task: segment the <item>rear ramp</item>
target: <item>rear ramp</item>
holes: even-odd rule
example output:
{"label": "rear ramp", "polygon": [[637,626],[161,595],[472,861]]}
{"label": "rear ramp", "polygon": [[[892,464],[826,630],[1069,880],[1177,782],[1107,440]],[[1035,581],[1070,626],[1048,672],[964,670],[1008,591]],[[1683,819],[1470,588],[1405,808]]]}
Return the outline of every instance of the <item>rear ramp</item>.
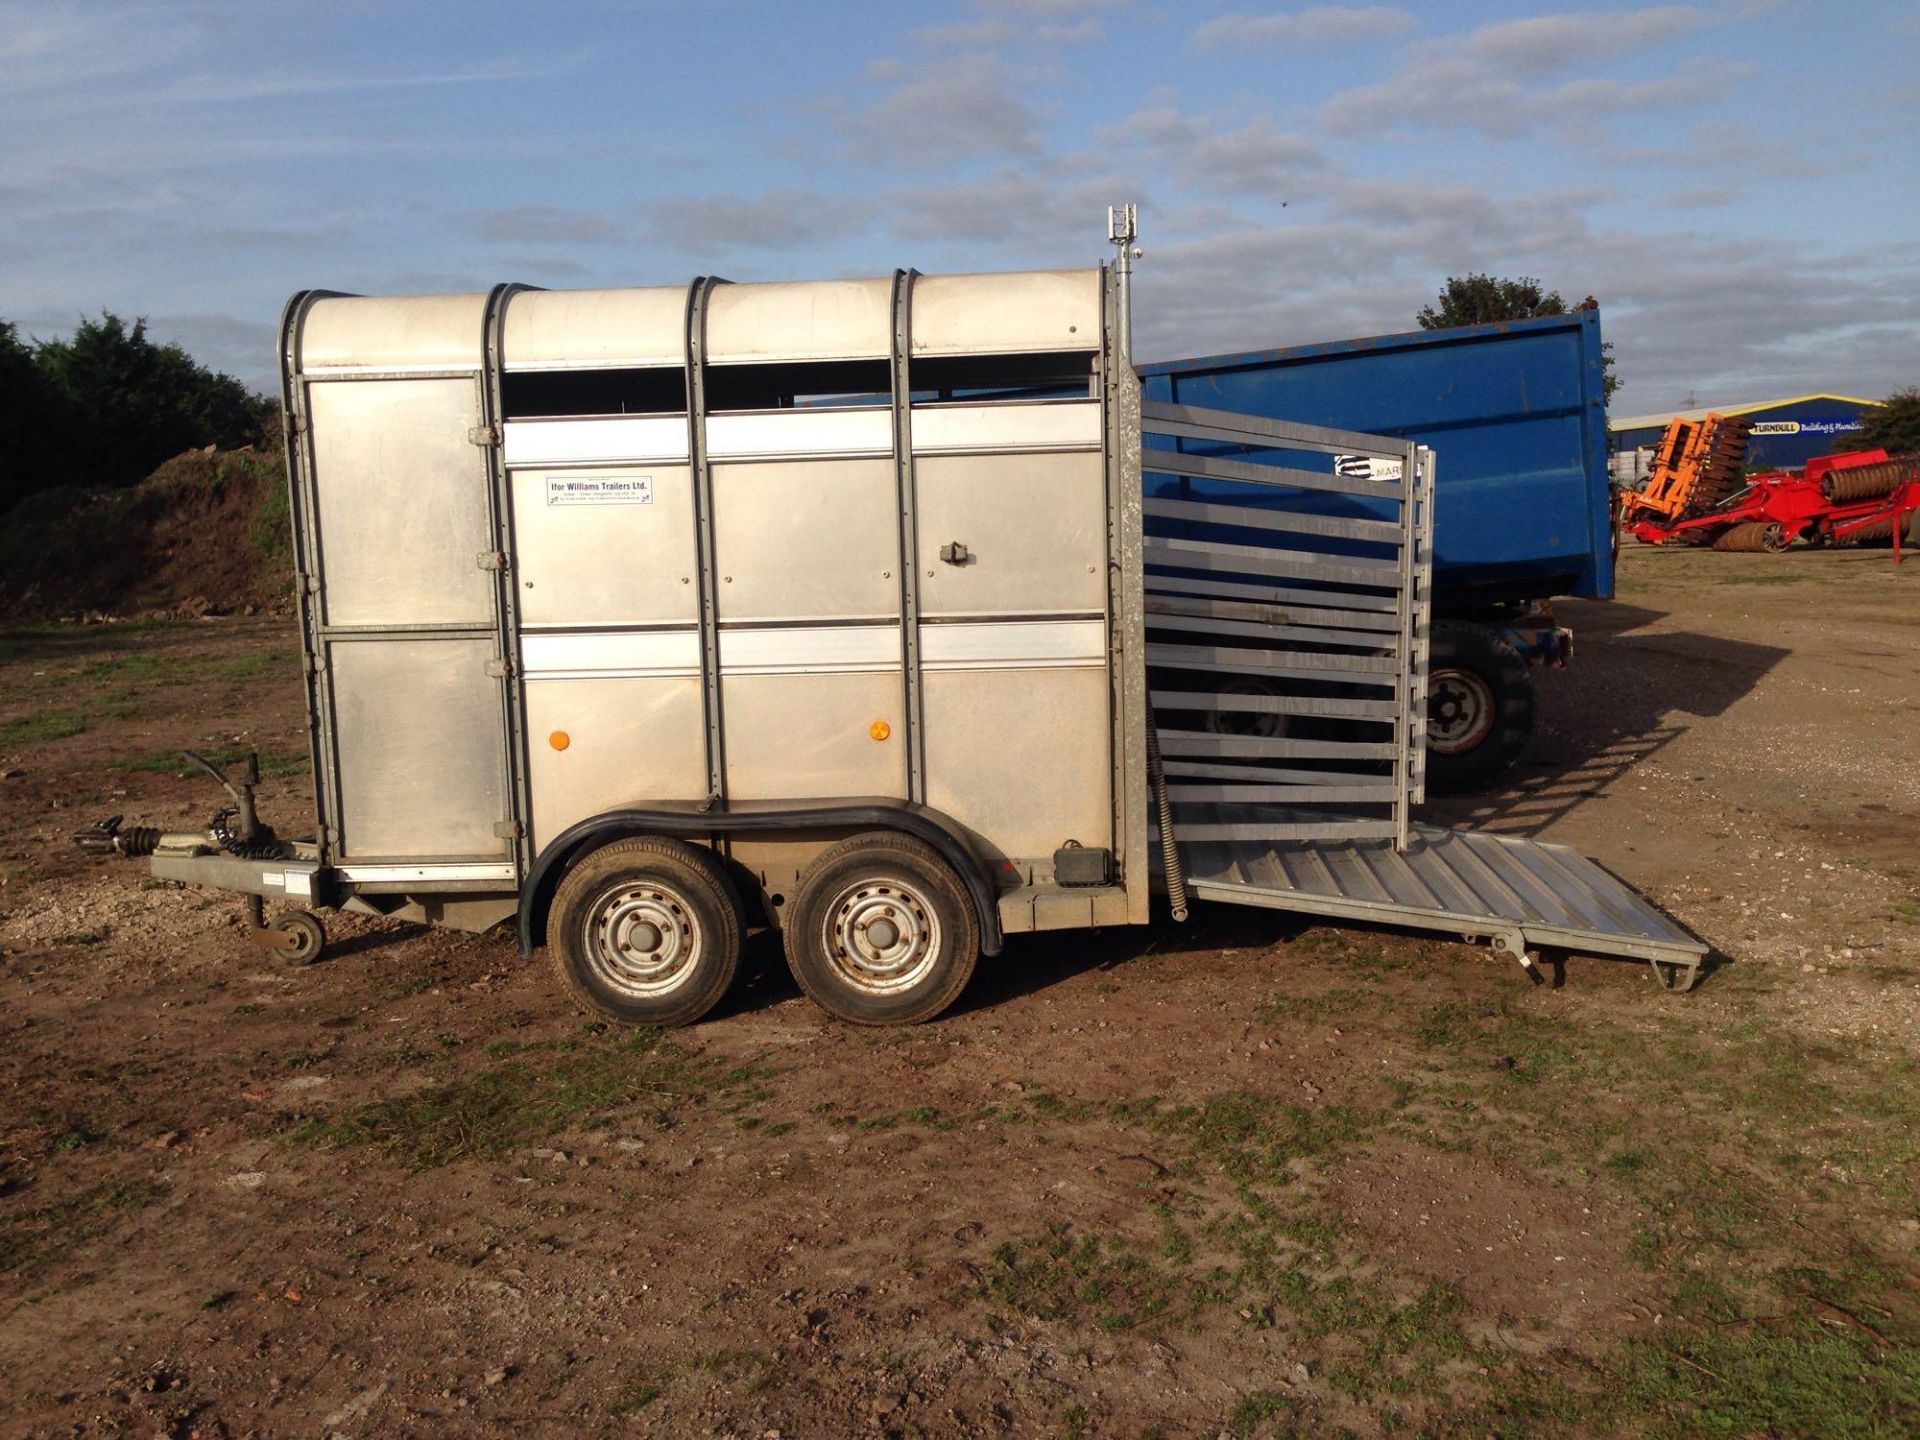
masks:
{"label": "rear ramp", "polygon": [[1347,920],[1405,926],[1488,942],[1514,956],[1537,982],[1530,951],[1537,947],[1645,960],[1668,988],[1691,989],[1709,949],[1610,873],[1565,846],[1412,823],[1409,811],[1423,799],[1427,641],[1431,591],[1434,454],[1426,448],[1395,440],[1182,406],[1144,405],[1146,655],[1157,747],[1156,808],[1175,842],[1167,888],[1179,915],[1184,895]]}
{"label": "rear ramp", "polygon": [[1456,830],[1415,824],[1405,851],[1386,841],[1242,841],[1182,843],[1179,851],[1189,894],[1201,899],[1441,932],[1469,941],[1488,941],[1534,971],[1529,952],[1536,947],[1648,961],[1663,985],[1683,991],[1691,989],[1709,949],[1620,880],[1569,847],[1521,838]]}

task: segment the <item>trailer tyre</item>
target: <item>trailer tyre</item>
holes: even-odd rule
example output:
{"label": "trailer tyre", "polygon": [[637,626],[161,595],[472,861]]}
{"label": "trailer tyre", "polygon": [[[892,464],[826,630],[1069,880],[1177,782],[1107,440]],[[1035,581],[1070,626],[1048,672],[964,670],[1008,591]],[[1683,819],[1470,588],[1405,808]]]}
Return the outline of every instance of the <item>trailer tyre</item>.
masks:
{"label": "trailer tyre", "polygon": [[574,863],[555,892],[549,933],[555,966],[573,996],[584,1005],[621,1022],[670,1027],[697,1022],[728,992],[739,972],[747,918],[737,891],[711,853],[681,841],[659,837],[638,837],[609,843]]}
{"label": "trailer tyre", "polygon": [[1514,648],[1488,628],[1471,622],[1439,621],[1432,628],[1428,686],[1427,789],[1441,795],[1469,793],[1486,788],[1515,763],[1527,745],[1534,724],[1535,704],[1530,669]]}
{"label": "trailer tyre", "polygon": [[978,920],[966,888],[935,849],[918,839],[890,832],[870,832],[841,841],[820,854],[806,872],[783,918],[783,938],[790,968],[805,993],[825,1012],[849,1023],[878,1026],[922,1023],[939,1015],[957,999],[971,977],[981,949]]}
{"label": "trailer tyre", "polygon": [[324,926],[320,918],[307,910],[283,912],[272,921],[272,928],[290,936],[288,943],[271,946],[268,952],[285,963],[302,966],[314,964],[322,957],[327,938]]}

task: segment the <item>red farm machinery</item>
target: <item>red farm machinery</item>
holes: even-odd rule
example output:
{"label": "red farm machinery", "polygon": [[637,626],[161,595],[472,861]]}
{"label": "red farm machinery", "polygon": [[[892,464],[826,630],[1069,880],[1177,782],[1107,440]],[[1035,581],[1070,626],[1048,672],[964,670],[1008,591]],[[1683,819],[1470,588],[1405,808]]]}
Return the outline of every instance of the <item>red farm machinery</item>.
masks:
{"label": "red farm machinery", "polygon": [[1811,547],[1891,542],[1897,564],[1907,524],[1920,510],[1920,453],[1892,456],[1877,448],[1816,457],[1801,472],[1743,473],[1748,421],[1710,414],[1700,422],[1676,418],[1663,434],[1645,487],[1622,497],[1621,524],[1643,543],[1702,546],[1731,551],[1779,551],[1799,541]]}

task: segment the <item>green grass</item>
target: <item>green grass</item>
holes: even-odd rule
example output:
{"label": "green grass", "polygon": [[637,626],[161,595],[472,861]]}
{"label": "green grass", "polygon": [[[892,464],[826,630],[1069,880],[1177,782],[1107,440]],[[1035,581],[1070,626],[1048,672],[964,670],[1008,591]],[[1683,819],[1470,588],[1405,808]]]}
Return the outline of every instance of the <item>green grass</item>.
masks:
{"label": "green grass", "polygon": [[208,678],[221,681],[242,681],[277,676],[293,677],[299,675],[299,656],[291,649],[274,649],[213,659],[203,662],[200,668]]}
{"label": "green grass", "polygon": [[689,1371],[707,1375],[724,1387],[739,1394],[754,1395],[768,1388],[781,1374],[781,1356],[774,1352],[744,1349],[727,1349],[707,1355],[696,1357],[687,1366]]}
{"label": "green grass", "polygon": [[1920,1426],[1920,1345],[1880,1345],[1869,1337],[1799,1315],[1776,1326],[1688,1327],[1627,1345],[1614,1375],[1620,1385],[1611,1411],[1623,1428],[1638,1419],[1637,1433],[1674,1440],[1701,1435],[1791,1435],[1840,1440],[1912,1436]]}
{"label": "green grass", "polygon": [[[1003,1326],[1010,1317],[1085,1333],[1136,1332],[1225,1351],[1271,1329],[1286,1352],[1313,1358],[1313,1380],[1288,1393],[1254,1388],[1214,1424],[1237,1434],[1323,1433],[1333,1397],[1362,1408],[1380,1430],[1439,1436],[1901,1436],[1920,1433],[1920,1296],[1902,1223],[1920,1208],[1920,1062],[1781,1026],[1764,976],[1732,974],[1699,1003],[1575,1015],[1552,993],[1505,992],[1486,999],[1398,998],[1365,985],[1257,1002],[1256,1022],[1318,1034],[1338,1026],[1342,1049],[1379,1057],[1381,1074],[1330,1075],[1326,1100],[1307,1107],[1253,1088],[1177,1103],[1155,1097],[1108,1103],[1040,1092],[1013,1104],[1002,1120],[1095,1129],[1100,1148],[1157,1157],[1136,1217],[1061,1224],[996,1240],[969,1293]],[[1664,1320],[1612,1345],[1583,1330],[1550,1340],[1551,1321],[1518,1317],[1549,1349],[1519,1352],[1493,1336],[1502,1323],[1452,1284],[1385,1264],[1328,1203],[1328,1165],[1362,1145],[1383,1156],[1426,1150],[1433,1165],[1456,1153],[1575,1192],[1596,1191],[1636,1218],[1616,1257],[1638,1303]],[[1323,958],[1349,977],[1364,946],[1334,945]]]}
{"label": "green grass", "polygon": [[662,1393],[661,1386],[650,1381],[641,1380],[622,1385],[608,1402],[607,1409],[610,1416],[619,1417],[634,1415],[648,1406]]}
{"label": "green grass", "polygon": [[123,688],[88,696],[80,704],[42,709],[0,724],[0,748],[46,743],[83,733],[99,722],[132,718],[139,710],[138,692]]}
{"label": "green grass", "polygon": [[[120,621],[107,625],[62,621],[12,627],[0,631],[0,663],[29,659],[52,660],[111,646],[129,635],[184,627],[194,622],[155,617]],[[4,564],[4,543],[0,543],[0,564]]]}
{"label": "green grass", "polygon": [[82,733],[89,727],[89,718],[78,710],[49,710],[0,723],[0,749],[46,743]]}
{"label": "green grass", "polygon": [[[1434,1380],[1440,1369],[1471,1350],[1461,1325],[1465,1304],[1454,1287],[1440,1283],[1402,1285],[1354,1272],[1343,1248],[1340,1219],[1312,1198],[1321,1164],[1366,1140],[1385,1114],[1336,1105],[1307,1108],[1255,1091],[1238,1090],[1175,1105],[1156,1097],[1102,1107],[1042,1095],[1031,1102],[1044,1114],[1105,1121],[1121,1130],[1106,1143],[1158,1149],[1168,1160],[1168,1179],[1144,1205],[1158,1233],[1153,1239],[1056,1223],[1041,1233],[1000,1242],[972,1294],[990,1307],[1045,1322],[1119,1331],[1148,1327],[1157,1332],[1279,1329],[1326,1346],[1343,1361],[1331,1380],[1357,1392],[1396,1393]],[[1258,1391],[1232,1421],[1237,1433],[1282,1412],[1258,1408],[1288,1398]]]}
{"label": "green grass", "polygon": [[551,1046],[523,1046],[502,1062],[404,1097],[361,1105],[339,1117],[311,1122],[292,1132],[296,1141],[325,1147],[376,1147],[416,1171],[469,1159],[496,1159],[569,1127],[593,1122],[607,1113],[645,1103],[670,1118],[680,1103],[700,1103],[751,1083],[751,1075],[691,1057],[653,1030],[611,1032],[593,1025],[579,1038]]}
{"label": "green grass", "polygon": [[1229,1415],[1229,1431],[1235,1437],[1269,1436],[1293,1433],[1290,1426],[1277,1430],[1269,1423],[1290,1415],[1297,1409],[1297,1402],[1290,1396],[1270,1390],[1257,1390],[1244,1395]]}
{"label": "green grass", "polygon": [[151,1205],[169,1192],[164,1182],[144,1178],[127,1181],[101,1182],[75,1196],[23,1212],[0,1216],[0,1272],[20,1282],[37,1276],[65,1256],[85,1246],[111,1229],[121,1218]]}
{"label": "green grass", "polygon": [[1167,1105],[1154,1098],[1127,1108],[1120,1113],[1151,1130],[1184,1141],[1198,1158],[1214,1166],[1239,1185],[1286,1185],[1298,1176],[1307,1162],[1362,1139],[1379,1117],[1336,1105],[1310,1108],[1256,1092],[1234,1090],[1193,1104]]}
{"label": "green grass", "polygon": [[[1913,1213],[1920,1146],[1920,1067],[1908,1056],[1878,1056],[1781,1028],[1764,994],[1746,998],[1731,975],[1711,1008],[1658,1011],[1630,1027],[1591,1014],[1575,1023],[1536,997],[1430,1005],[1394,1026],[1420,1057],[1404,1132],[1497,1155],[1554,1157],[1544,1178],[1616,1188],[1643,1216],[1622,1257],[1648,1273],[1646,1292],[1668,1317],[1660,1332],[1599,1358],[1573,1388],[1574,1412],[1544,1378],[1493,1365],[1493,1434],[1557,1434],[1588,1426],[1630,1435],[1910,1435],[1920,1423],[1920,1312],[1908,1276],[1856,1228],[1878,1212],[1882,1223]],[[1885,1343],[1835,1319],[1866,1315]]]}
{"label": "green grass", "polygon": [[284,458],[278,454],[270,453],[262,456],[232,457],[224,463],[245,463],[253,470],[261,488],[250,537],[254,548],[275,573],[284,574],[292,570],[293,562],[291,513]]}
{"label": "green grass", "polygon": [[[136,772],[181,775],[196,775],[201,773],[182,757],[179,749],[152,751],[136,758],[115,762],[117,768]],[[308,773],[311,758],[306,748],[270,749],[258,751],[261,776],[267,780]],[[228,747],[198,748],[198,752],[218,769],[229,770],[244,760],[246,752]]]}
{"label": "green grass", "polygon": [[1063,1223],[1052,1225],[1040,1236],[1005,1242],[995,1250],[991,1265],[976,1291],[979,1297],[1012,1311],[1044,1321],[1094,1322],[1103,1330],[1126,1329],[1162,1316],[1184,1292],[1179,1270],[1155,1258],[1144,1247],[1120,1237],[1075,1233]]}
{"label": "green grass", "polygon": [[134,651],[119,655],[111,655],[87,661],[73,678],[82,684],[110,679],[125,682],[156,680],[166,683],[177,672],[182,662],[175,658],[150,651]]}

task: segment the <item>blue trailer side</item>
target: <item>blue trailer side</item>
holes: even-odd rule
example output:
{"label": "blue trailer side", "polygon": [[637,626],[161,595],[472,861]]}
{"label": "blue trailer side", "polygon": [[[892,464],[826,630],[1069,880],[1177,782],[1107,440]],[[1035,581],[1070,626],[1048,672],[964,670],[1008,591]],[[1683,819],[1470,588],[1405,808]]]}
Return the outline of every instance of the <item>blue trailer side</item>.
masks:
{"label": "blue trailer side", "polygon": [[1524,747],[1533,720],[1529,665],[1565,663],[1571,638],[1553,621],[1549,601],[1559,595],[1606,598],[1613,594],[1613,529],[1608,471],[1602,342],[1598,310],[1587,309],[1560,316],[1157,363],[1140,367],[1146,398],[1417,440],[1436,451],[1434,684],[1430,697],[1431,776],[1436,790],[1478,789],[1511,764]]}
{"label": "blue trailer side", "polygon": [[1606,598],[1613,592],[1613,568],[1599,312],[1585,309],[1569,315],[1157,363],[1140,367],[1147,398],[1412,439],[1434,448],[1438,461],[1435,524],[1436,602],[1540,598],[1563,595]]}

